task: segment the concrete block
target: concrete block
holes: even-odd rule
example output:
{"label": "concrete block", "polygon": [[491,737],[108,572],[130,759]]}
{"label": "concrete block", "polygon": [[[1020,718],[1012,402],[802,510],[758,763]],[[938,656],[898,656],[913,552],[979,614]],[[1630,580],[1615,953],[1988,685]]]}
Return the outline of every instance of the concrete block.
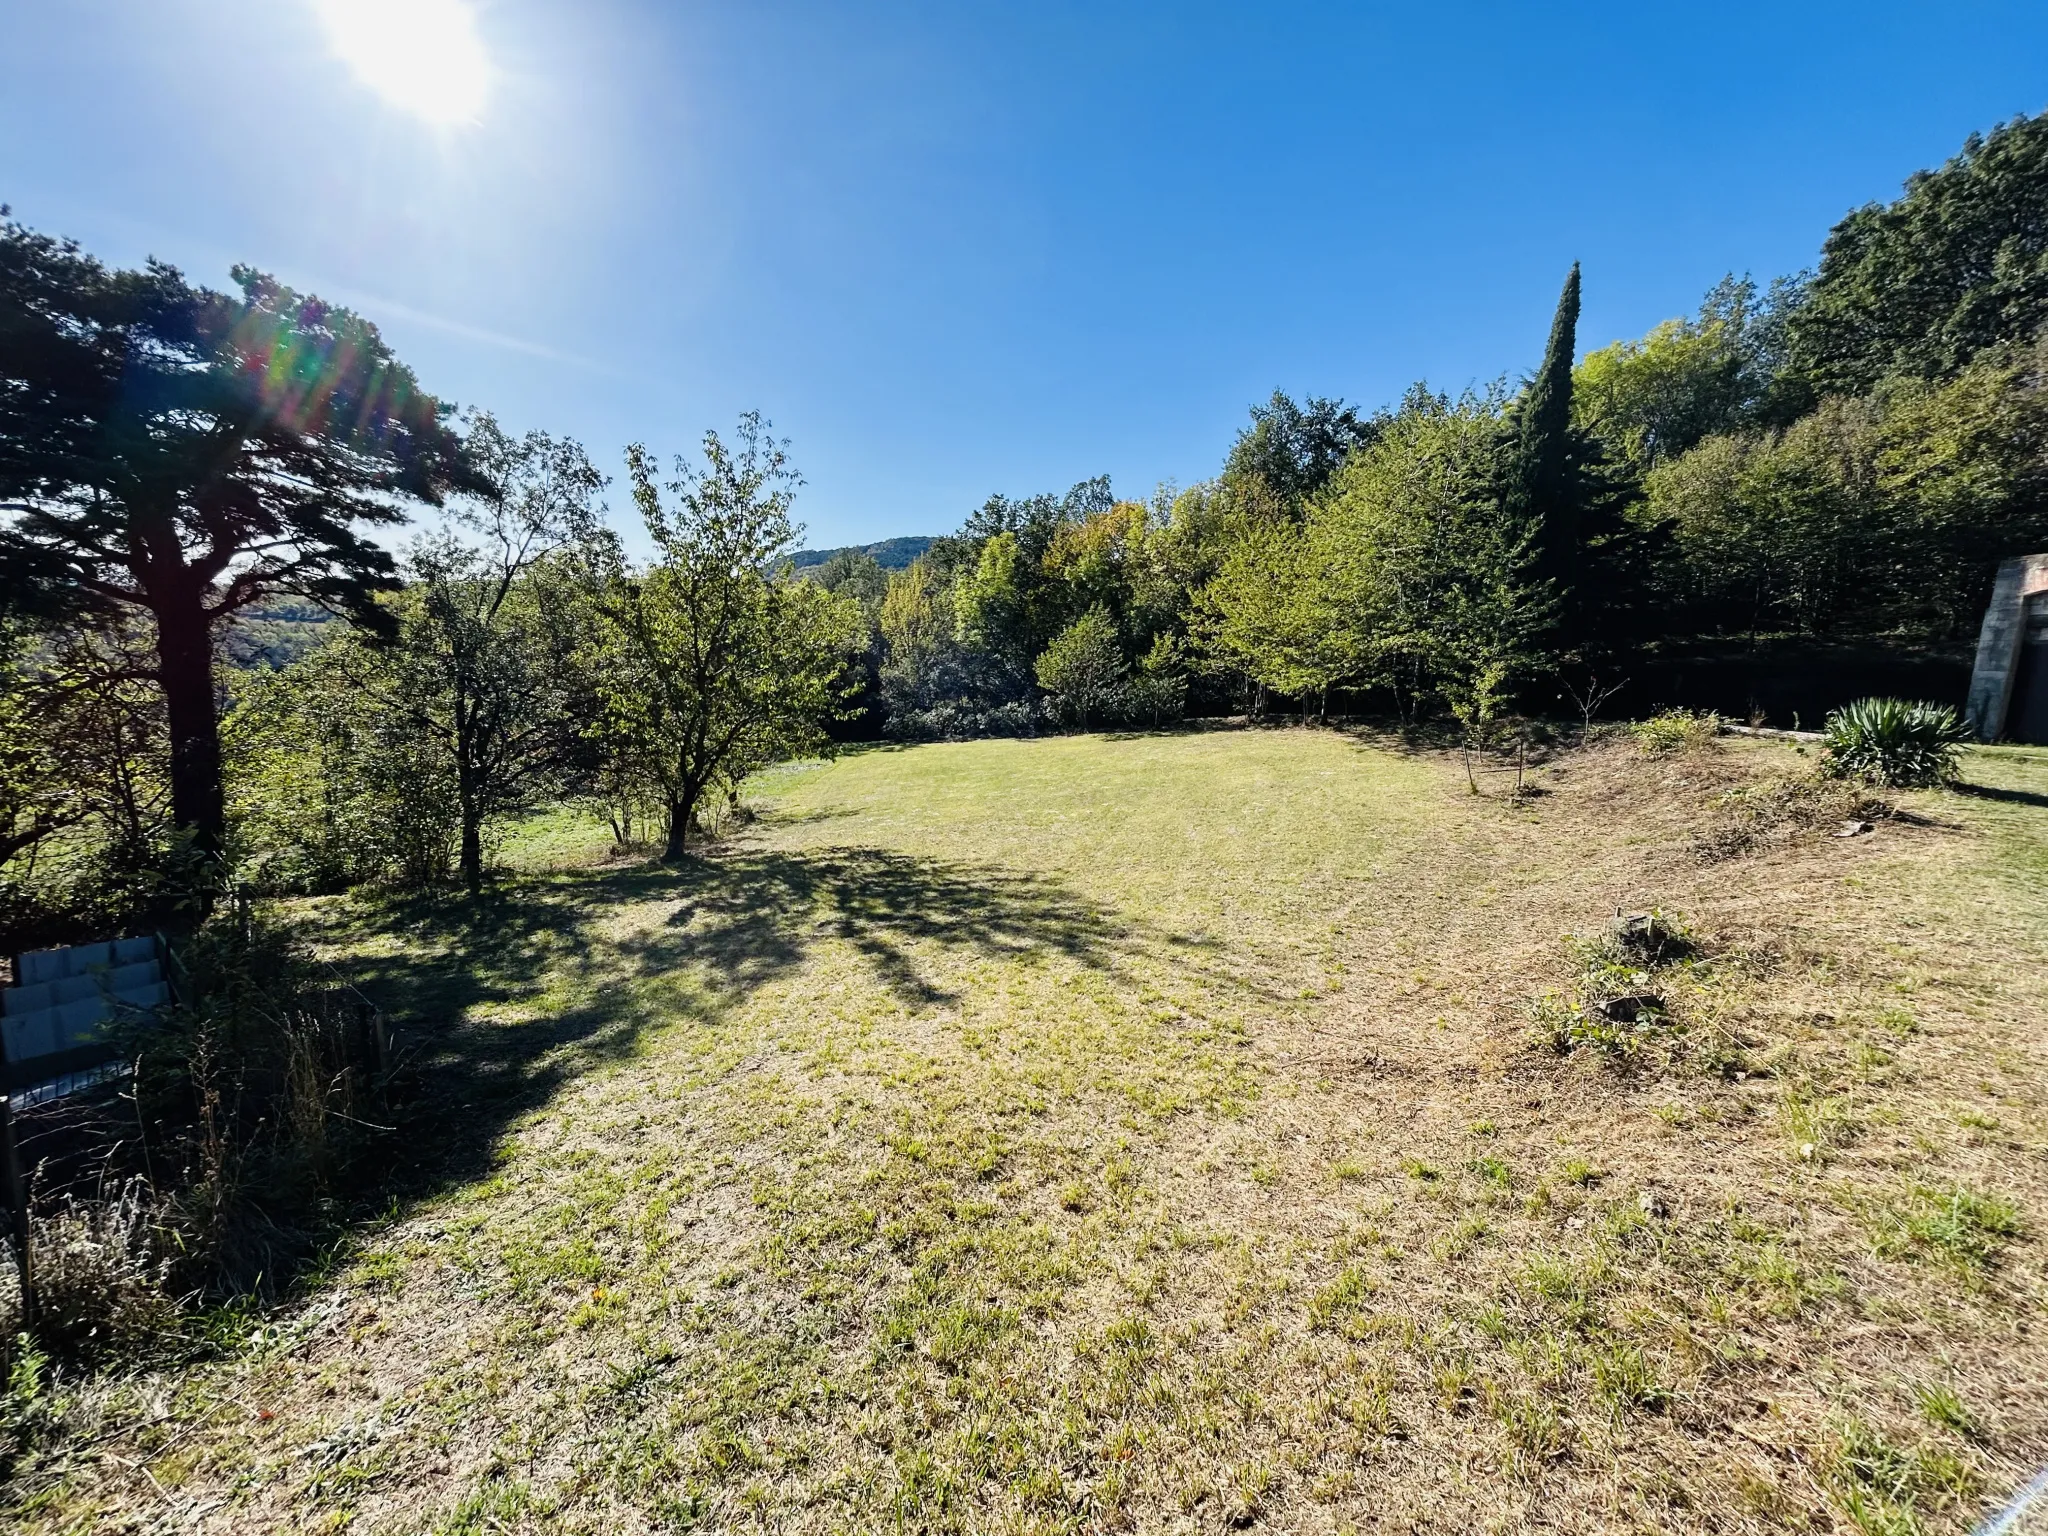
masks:
{"label": "concrete block", "polygon": [[2001,563],[1982,625],[1966,710],[1968,720],[1980,741],[1996,742],[2005,731],[2009,707],[2026,637],[2029,599],[2048,591],[2048,553],[2012,557]]}
{"label": "concrete block", "polygon": [[53,1053],[58,1049],[55,1011],[47,1008],[32,1014],[8,1017],[0,1021],[0,1041],[4,1041],[7,1060],[18,1062]]}
{"label": "concrete block", "polygon": [[150,986],[162,980],[160,968],[153,957],[124,964],[118,963],[105,974],[105,985],[118,994],[128,989]]}
{"label": "concrete block", "polygon": [[169,994],[153,938],[142,937],[22,955],[17,985],[0,994],[0,1044],[9,1062],[19,1064],[104,1040],[107,1024],[118,1015],[149,1014],[169,1003]]}
{"label": "concrete block", "polygon": [[70,975],[46,984],[50,990],[52,1005],[62,1005],[97,996],[105,990],[105,978],[109,972],[101,971]]}
{"label": "concrete block", "polygon": [[112,1001],[103,997],[95,997],[59,1005],[50,1011],[56,1020],[57,1049],[65,1049],[99,1039],[104,1025],[112,1016]]}
{"label": "concrete block", "polygon": [[0,993],[0,1016],[19,1016],[38,1012],[52,1005],[54,1001],[54,983],[45,982],[29,986],[11,987]]}
{"label": "concrete block", "polygon": [[23,985],[55,981],[82,974],[94,967],[103,967],[113,963],[113,946],[111,942],[102,942],[61,949],[29,952],[21,956],[19,980]]}
{"label": "concrete block", "polygon": [[148,1012],[164,1005],[168,1000],[168,987],[160,981],[154,980],[133,985],[114,991],[112,1001],[117,1009],[132,1012]]}

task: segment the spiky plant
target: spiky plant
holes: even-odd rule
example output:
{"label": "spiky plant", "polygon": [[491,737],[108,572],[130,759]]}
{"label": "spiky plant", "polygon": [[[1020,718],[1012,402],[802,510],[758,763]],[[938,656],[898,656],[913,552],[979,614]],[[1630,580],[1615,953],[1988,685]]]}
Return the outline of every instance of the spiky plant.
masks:
{"label": "spiky plant", "polygon": [[1881,786],[1906,788],[1939,786],[1953,782],[1959,775],[1959,745],[1970,737],[1968,730],[1953,708],[1932,703],[1885,698],[1862,698],[1828,715],[1823,735],[1823,771],[1833,776]]}

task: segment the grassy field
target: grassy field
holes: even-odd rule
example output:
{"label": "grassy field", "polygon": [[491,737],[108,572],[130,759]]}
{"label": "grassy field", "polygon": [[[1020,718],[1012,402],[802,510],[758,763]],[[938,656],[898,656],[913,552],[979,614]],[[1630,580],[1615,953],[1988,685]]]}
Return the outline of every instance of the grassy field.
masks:
{"label": "grassy field", "polygon": [[[2048,1459],[2043,1086],[2048,1067],[2048,753],[1974,753],[1971,794],[1910,795],[1867,836],[1829,837],[1840,809],[1773,784],[1806,766],[1783,744],[1736,740],[1661,759],[1619,741],[1542,767],[1530,800],[1469,795],[1457,762],[1329,732],[1289,730],[879,748],[772,775],[752,795],[761,817],[690,868],[602,862],[603,835],[558,815],[511,862],[588,866],[517,876],[485,905],[350,898],[307,904],[334,959],[385,1000],[421,1048],[426,1094],[395,1141],[392,1217],[209,1364],[80,1389],[58,1438],[15,1477],[16,1522],[40,1530],[725,1531],[1961,1530]],[[1618,907],[1667,913],[1693,940],[1650,965],[1590,943]],[[1663,997],[1664,1020],[1618,1028],[1580,1006],[1616,989]]]}

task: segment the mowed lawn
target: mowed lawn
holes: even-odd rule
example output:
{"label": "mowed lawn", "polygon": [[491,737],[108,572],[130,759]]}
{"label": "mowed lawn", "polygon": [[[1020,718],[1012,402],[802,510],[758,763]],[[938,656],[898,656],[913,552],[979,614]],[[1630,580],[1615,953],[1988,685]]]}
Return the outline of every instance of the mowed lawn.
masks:
{"label": "mowed lawn", "polygon": [[[1458,761],[1328,732],[1287,729],[882,748],[770,775],[752,793],[760,817],[685,869],[638,863],[516,876],[488,905],[351,898],[306,904],[336,962],[384,998],[419,1050],[422,1087],[389,1154],[404,1194],[387,1222],[217,1361],[93,1389],[74,1409],[71,1439],[17,1478],[19,1521],[33,1529],[267,1531],[1962,1530],[2048,1460],[2043,1086],[2048,1063],[2048,752],[1973,753],[1973,793],[1896,796],[1907,815],[1854,838],[1774,820],[1783,794],[1729,792],[1808,766],[1787,746],[1742,740],[1657,760],[1620,741],[1546,765],[1528,802],[1468,793]],[[1593,960],[1570,940],[1653,906],[1691,930],[1692,954],[1610,982],[1663,997],[1670,1019],[1632,1031],[1567,1029]],[[593,847],[560,817],[542,833],[551,857]]]}

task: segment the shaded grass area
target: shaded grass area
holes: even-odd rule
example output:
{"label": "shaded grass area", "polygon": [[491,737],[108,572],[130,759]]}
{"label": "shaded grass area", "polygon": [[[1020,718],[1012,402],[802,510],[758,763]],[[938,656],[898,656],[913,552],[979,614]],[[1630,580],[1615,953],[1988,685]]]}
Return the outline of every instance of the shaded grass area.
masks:
{"label": "shaded grass area", "polygon": [[[1457,764],[1317,731],[927,746],[774,775],[757,793],[762,822],[697,865],[612,867],[515,882],[476,909],[441,900],[308,903],[334,959],[389,1004],[417,1050],[421,1104],[392,1150],[400,1206],[349,1262],[215,1367],[94,1386],[15,1484],[24,1521],[54,1529],[713,1530],[1472,1529],[1953,1529],[2048,1451],[2037,1384],[2048,1363],[2022,1321],[2039,1300],[2043,830],[2048,768],[2026,753],[1975,753],[1970,776],[1997,797],[1921,797],[1908,822],[1850,842],[1802,831],[1743,858],[1703,865],[1695,846],[1728,790],[1793,766],[1784,748],[1738,742],[1647,764],[1623,746],[1558,759],[1533,805],[1468,796]],[[1532,1030],[1531,1001],[1599,983],[1582,944],[1618,904],[1684,913],[1697,951],[1644,972],[1669,1014],[1628,1044],[1554,1047]]]}
{"label": "shaded grass area", "polygon": [[674,869],[650,862],[502,885],[473,903],[442,894],[307,903],[343,972],[392,1016],[415,1089],[403,1136],[394,1136],[385,1195],[412,1201],[487,1175],[505,1130],[591,1069],[637,1057],[648,1029],[717,1019],[804,962],[811,946],[827,940],[847,945],[900,1007],[923,1008],[954,998],[908,957],[912,945],[971,952],[985,960],[1055,953],[1087,969],[1103,969],[1123,935],[1109,915],[1043,877],[870,849],[821,849],[787,853],[753,849]]}

